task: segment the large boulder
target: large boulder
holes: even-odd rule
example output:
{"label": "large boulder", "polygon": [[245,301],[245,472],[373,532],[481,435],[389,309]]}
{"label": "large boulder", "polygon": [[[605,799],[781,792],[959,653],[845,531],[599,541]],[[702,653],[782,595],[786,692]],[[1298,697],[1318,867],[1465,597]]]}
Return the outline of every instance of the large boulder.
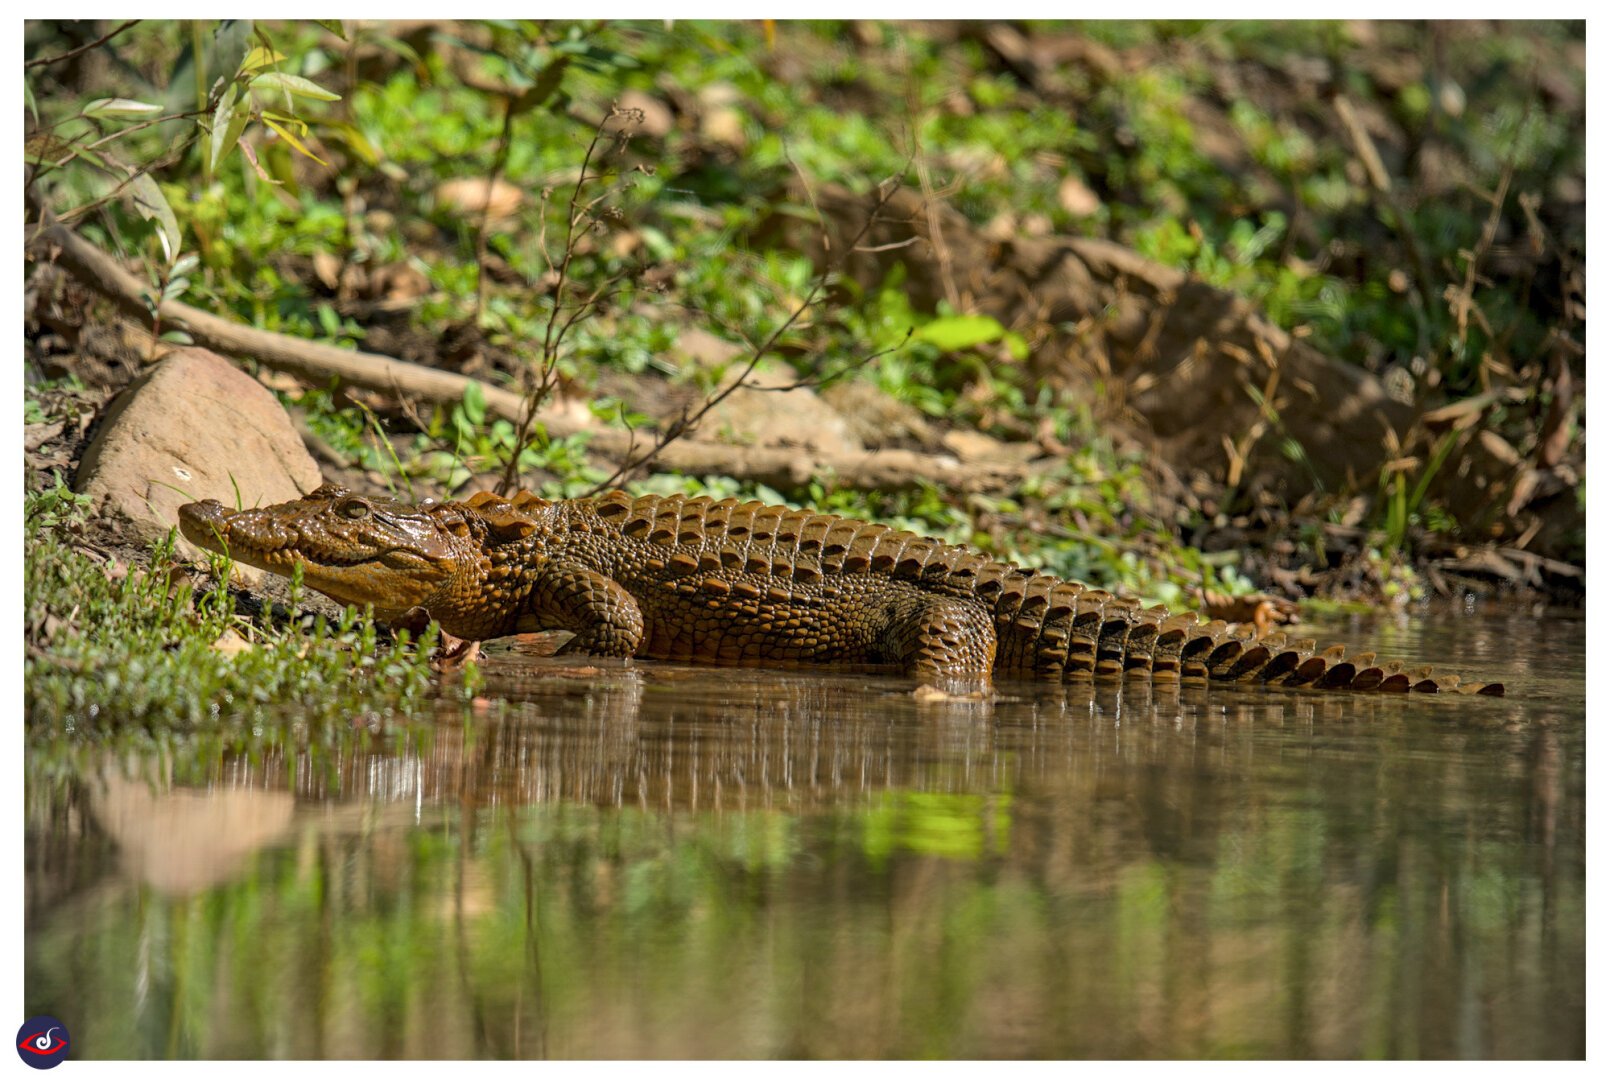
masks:
{"label": "large boulder", "polygon": [[[136,380],[112,403],[92,444],[83,455],[74,488],[93,497],[97,512],[125,521],[131,536],[147,542],[162,538],[177,522],[177,508],[184,503],[208,498],[248,507],[294,499],[320,485],[320,471],[281,405],[270,391],[220,356],[201,348],[177,350]],[[201,552],[180,537],[177,546],[185,557],[201,558]]]}

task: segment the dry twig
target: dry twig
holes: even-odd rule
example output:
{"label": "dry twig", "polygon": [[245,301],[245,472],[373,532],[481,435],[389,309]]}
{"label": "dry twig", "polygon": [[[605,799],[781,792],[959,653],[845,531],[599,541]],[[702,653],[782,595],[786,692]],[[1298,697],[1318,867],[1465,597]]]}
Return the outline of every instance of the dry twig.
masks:
{"label": "dry twig", "polygon": [[743,386],[765,356],[770,353],[782,336],[823,296],[832,273],[838,269],[849,252],[853,252],[878,222],[880,213],[899,188],[899,182],[893,178],[880,185],[878,197],[860,230],[817,277],[810,291],[772,331],[762,343],[752,349],[751,356],[738,376],[718,392],[708,397],[696,411],[684,412],[660,433],[653,447],[640,454],[629,457],[605,480],[593,489],[595,493],[611,486],[631,471],[658,458],[672,442],[689,434],[709,412]]}

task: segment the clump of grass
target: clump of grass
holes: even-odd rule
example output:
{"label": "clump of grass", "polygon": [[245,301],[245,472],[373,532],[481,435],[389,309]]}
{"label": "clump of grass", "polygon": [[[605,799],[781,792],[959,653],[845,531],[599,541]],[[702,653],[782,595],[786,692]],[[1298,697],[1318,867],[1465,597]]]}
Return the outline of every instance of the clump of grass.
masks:
{"label": "clump of grass", "polygon": [[[112,572],[69,542],[84,510],[58,488],[30,495],[25,506],[25,717],[34,731],[105,732],[140,724],[155,728],[197,728],[246,723],[291,713],[306,722],[338,721],[402,710],[432,695],[435,682],[427,661],[437,636],[434,627],[413,644],[401,633],[393,644],[383,643],[373,621],[348,608],[337,621],[316,615],[305,633],[296,617],[277,625],[240,616],[221,575],[214,585],[194,585],[173,556],[171,537],[154,548],[147,566]],[[221,638],[236,648],[220,648]]]}

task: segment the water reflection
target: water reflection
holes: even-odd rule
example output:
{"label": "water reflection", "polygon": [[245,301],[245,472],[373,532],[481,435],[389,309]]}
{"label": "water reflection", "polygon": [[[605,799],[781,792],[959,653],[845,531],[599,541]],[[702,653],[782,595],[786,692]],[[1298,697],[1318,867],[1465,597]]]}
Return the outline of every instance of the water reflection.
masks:
{"label": "water reflection", "polygon": [[[469,721],[447,705],[432,724],[171,739],[136,753],[30,751],[27,1008],[63,1017],[84,1056],[409,1057],[1575,1057],[1584,1053],[1584,796],[1580,632],[1537,642],[1528,692],[1499,702],[1014,684],[995,703],[918,704],[900,679],[650,667],[577,669],[510,659],[493,664],[488,692],[515,705]],[[1515,639],[1483,624],[1436,647],[1487,671]]]}

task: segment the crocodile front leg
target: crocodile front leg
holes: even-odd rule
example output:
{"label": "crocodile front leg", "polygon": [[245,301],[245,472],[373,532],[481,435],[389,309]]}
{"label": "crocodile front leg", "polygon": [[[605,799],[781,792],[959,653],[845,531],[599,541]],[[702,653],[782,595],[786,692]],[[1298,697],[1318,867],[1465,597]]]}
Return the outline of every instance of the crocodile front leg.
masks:
{"label": "crocodile front leg", "polygon": [[629,657],[635,654],[644,639],[644,619],[636,600],[619,584],[605,575],[577,566],[559,563],[544,565],[530,591],[527,609],[520,621],[520,629],[561,629],[573,632],[576,636],[561,649],[561,653],[580,652],[613,657]]}

